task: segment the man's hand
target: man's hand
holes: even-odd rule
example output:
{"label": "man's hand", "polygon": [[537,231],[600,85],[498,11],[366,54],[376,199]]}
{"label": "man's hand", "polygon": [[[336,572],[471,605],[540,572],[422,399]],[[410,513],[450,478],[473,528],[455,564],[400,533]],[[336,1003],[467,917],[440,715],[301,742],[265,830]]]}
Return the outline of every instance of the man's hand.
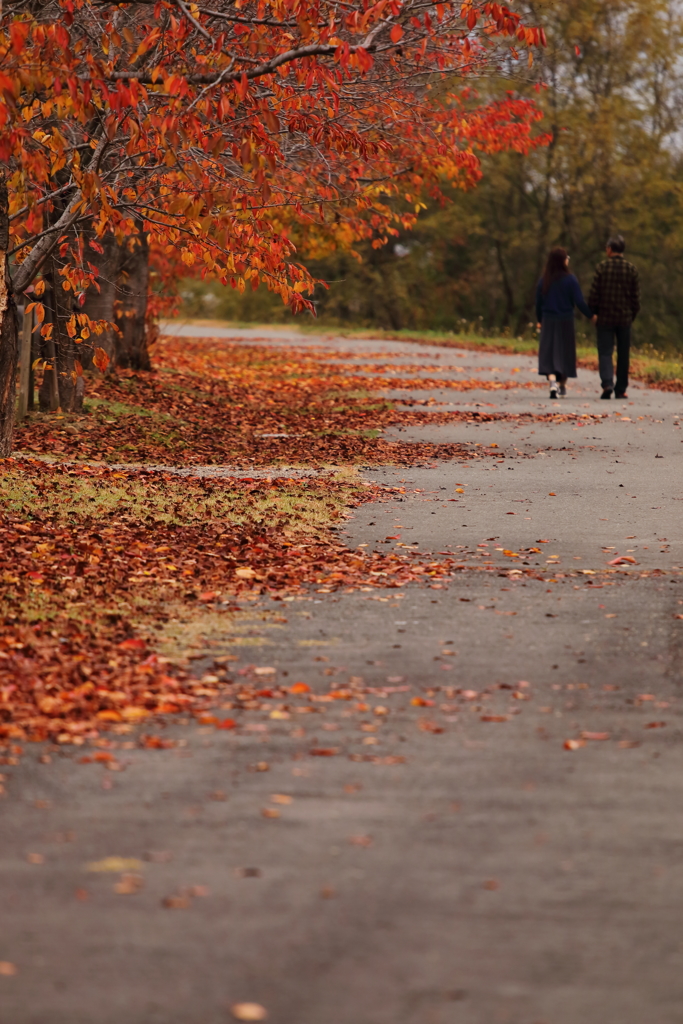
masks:
{"label": "man's hand", "polygon": [[536,327],[537,331],[540,331],[542,327],[541,323],[539,322],[537,322]]}
{"label": "man's hand", "polygon": [[594,325],[597,324],[598,319],[598,315],[596,314],[594,314],[591,321]]}

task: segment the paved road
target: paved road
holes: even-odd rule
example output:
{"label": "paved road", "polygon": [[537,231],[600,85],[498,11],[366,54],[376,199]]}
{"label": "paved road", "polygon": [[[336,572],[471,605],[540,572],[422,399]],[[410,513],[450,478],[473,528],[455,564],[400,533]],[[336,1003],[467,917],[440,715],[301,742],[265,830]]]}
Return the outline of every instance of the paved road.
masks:
{"label": "paved road", "polygon": [[[339,535],[384,551],[397,544],[457,553],[468,568],[443,587],[382,590],[253,603],[229,627],[208,621],[204,644],[193,651],[198,673],[215,671],[214,657],[230,654],[249,678],[305,681],[318,695],[349,684],[367,709],[346,701],[318,702],[317,713],[278,719],[254,708],[240,734],[174,725],[167,733],[183,744],[168,750],[116,750],[123,771],[110,772],[61,751],[45,765],[33,749],[8,781],[0,840],[0,960],[17,964],[18,974],[0,977],[0,1024],[222,1024],[235,1002],[259,1002],[275,1024],[678,1024],[683,1003],[681,666],[683,595],[681,535],[681,397],[633,386],[628,402],[599,402],[594,375],[581,371],[569,399],[551,404],[544,390],[402,392],[405,401],[434,396],[444,410],[581,413],[583,421],[450,424],[394,432],[399,438],[498,444],[501,457],[420,469],[371,471],[366,476],[405,488],[405,495],[358,509]],[[275,344],[329,345],[367,363],[366,353],[393,353],[394,365],[439,362],[448,376],[535,380],[531,359],[389,343],[288,336]],[[121,873],[89,872],[86,865],[114,856],[141,862],[128,868],[145,881],[137,894],[115,892]],[[538,579],[506,571],[525,562],[536,567]],[[607,563],[619,555],[636,560],[606,575]],[[336,756],[310,756],[310,749],[337,749]],[[259,678],[248,665],[277,670]],[[163,906],[176,893],[187,906]]]}

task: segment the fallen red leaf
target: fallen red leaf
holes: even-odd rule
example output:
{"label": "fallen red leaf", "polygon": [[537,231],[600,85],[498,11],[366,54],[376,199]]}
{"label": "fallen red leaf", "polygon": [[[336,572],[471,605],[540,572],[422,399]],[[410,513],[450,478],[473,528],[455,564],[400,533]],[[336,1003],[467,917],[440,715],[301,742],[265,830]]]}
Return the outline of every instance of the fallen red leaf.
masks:
{"label": "fallen red leaf", "polygon": [[139,638],[131,638],[123,641],[118,644],[119,648],[123,650],[145,650],[148,644],[143,640]]}
{"label": "fallen red leaf", "polygon": [[117,711],[106,709],[101,711],[98,711],[96,716],[98,720],[105,722],[122,722],[122,715]]}
{"label": "fallen red leaf", "polygon": [[169,749],[176,746],[176,741],[172,739],[166,739],[156,735],[140,735],[138,742],[140,746],[150,749]]}
{"label": "fallen red leaf", "polygon": [[172,895],[161,900],[163,906],[168,909],[187,909],[190,905],[191,901],[188,895]]}
{"label": "fallen red leaf", "polygon": [[436,734],[440,734],[444,732],[444,728],[440,726],[436,723],[430,720],[424,719],[420,719],[418,722],[418,728],[423,731],[430,732]]}
{"label": "fallen red leaf", "polygon": [[266,1010],[261,1004],[251,1003],[240,1003],[232,1005],[231,1010],[232,1016],[239,1021],[251,1022],[267,1020],[268,1015]]}

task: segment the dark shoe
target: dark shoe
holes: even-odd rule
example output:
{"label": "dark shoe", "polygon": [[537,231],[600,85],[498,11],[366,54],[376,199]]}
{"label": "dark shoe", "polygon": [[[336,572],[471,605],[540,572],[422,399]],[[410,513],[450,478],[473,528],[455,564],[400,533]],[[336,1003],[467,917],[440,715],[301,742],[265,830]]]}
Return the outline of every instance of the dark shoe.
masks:
{"label": "dark shoe", "polygon": [[628,398],[628,394],[626,392],[620,393],[615,392],[615,396],[614,394],[615,399],[619,400]]}
{"label": "dark shoe", "polygon": [[613,389],[609,388],[608,389],[604,389],[601,395],[601,399],[605,399],[607,400],[611,399],[612,394],[612,390]]}
{"label": "dark shoe", "polygon": [[550,392],[549,396],[551,400],[556,400],[558,397],[558,386],[556,382],[552,382],[550,386]]}
{"label": "dark shoe", "polygon": [[566,383],[560,383],[559,388],[559,396],[561,397],[565,397],[567,393],[566,387]]}

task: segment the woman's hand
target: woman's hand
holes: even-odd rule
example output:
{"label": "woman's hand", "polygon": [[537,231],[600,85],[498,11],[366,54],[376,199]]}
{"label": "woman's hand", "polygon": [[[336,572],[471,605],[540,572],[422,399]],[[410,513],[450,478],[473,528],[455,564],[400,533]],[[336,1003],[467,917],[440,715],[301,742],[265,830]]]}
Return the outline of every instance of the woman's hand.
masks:
{"label": "woman's hand", "polygon": [[537,322],[536,327],[537,331],[540,331],[542,326],[540,322]]}

